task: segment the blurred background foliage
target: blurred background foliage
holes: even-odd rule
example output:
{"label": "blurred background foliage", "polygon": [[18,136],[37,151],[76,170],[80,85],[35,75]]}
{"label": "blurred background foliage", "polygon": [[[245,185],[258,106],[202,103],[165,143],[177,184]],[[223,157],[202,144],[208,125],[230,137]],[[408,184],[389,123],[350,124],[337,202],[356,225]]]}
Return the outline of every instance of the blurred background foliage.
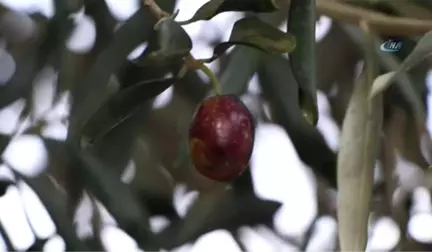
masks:
{"label": "blurred background foliage", "polygon": [[[237,233],[241,226],[264,226],[274,230],[273,216],[281,206],[280,202],[261,199],[255,194],[250,170],[229,185],[210,181],[196,172],[189,160],[187,146],[187,130],[195,109],[202,99],[214,93],[208,80],[193,69],[178,77],[194,43],[179,25],[168,18],[158,22],[159,30],[154,29],[159,17],[140,1],[140,10],[120,24],[113,16],[104,0],[54,0],[54,16],[50,19],[39,13],[21,13],[0,5],[0,31],[2,46],[0,98],[1,109],[23,98],[25,102],[19,117],[21,126],[9,134],[0,135],[0,151],[4,151],[13,138],[26,134],[40,135],[48,152],[49,160],[44,171],[34,175],[22,174],[4,158],[3,162],[11,168],[16,178],[24,181],[34,190],[48,211],[66,245],[67,250],[105,250],[98,235],[102,224],[98,208],[94,207],[92,221],[94,235],[85,239],[78,238],[73,220],[78,205],[84,195],[94,203],[99,200],[115,220],[118,226],[134,239],[142,250],[170,250],[194,241],[205,233],[219,229],[229,230],[242,250],[246,250]],[[337,205],[330,198],[339,186],[351,193],[337,175],[338,153],[330,147],[316,126],[318,120],[317,89],[327,96],[333,118],[341,129],[353,92],[364,78],[368,86],[377,75],[402,69],[397,77],[390,80],[388,87],[379,89],[376,94],[382,101],[382,124],[377,124],[371,164],[378,160],[383,178],[367,188],[373,192],[371,211],[377,216],[389,216],[395,220],[402,234],[397,250],[431,250],[431,246],[404,236],[412,203],[411,195],[416,186],[431,187],[430,163],[432,143],[426,127],[427,101],[426,77],[431,65],[427,56],[432,50],[432,38],[427,36],[409,69],[400,64],[413,52],[421,37],[432,29],[432,5],[427,1],[403,0],[363,0],[269,1],[214,0],[198,20],[207,20],[223,11],[243,11],[252,23],[233,33],[227,45],[220,37],[214,41],[213,64],[223,93],[241,96],[258,122],[277,123],[287,132],[302,162],[312,169],[317,181],[318,216],[336,216]],[[43,130],[49,122],[48,111],[35,111],[33,98],[42,74],[49,75],[48,66],[56,73],[53,105],[65,98],[65,92],[69,90],[71,109],[60,119],[68,128],[66,139],[45,138]],[[82,11],[95,22],[96,34],[94,45],[85,52],[74,50],[67,44]],[[400,183],[396,170],[396,154],[423,169],[423,179],[410,188],[404,188],[395,204],[393,196]],[[185,190],[199,192],[185,216],[180,216],[173,204],[174,186],[184,184]],[[323,15],[334,21],[326,36],[320,42],[315,43],[315,23]],[[274,235],[300,250],[306,249],[313,230],[312,225],[303,238],[295,239],[274,231]],[[149,220],[151,216],[164,216],[172,222],[157,234],[151,230]],[[172,87],[173,97],[167,106],[157,109],[152,107],[155,97]],[[391,37],[403,42],[401,50],[391,53],[380,51],[380,45]],[[175,0],[156,0],[157,4],[168,13],[174,13]],[[252,76],[258,77],[260,94],[247,93]],[[136,175],[126,184],[123,173],[133,160]],[[127,56],[143,42],[147,46],[138,57],[130,61]],[[44,241],[39,239],[29,250],[42,250]],[[348,141],[355,152],[362,152],[364,147]],[[349,152],[344,152],[347,156],[341,159],[356,162],[357,158]],[[272,27],[281,27],[289,34],[273,32]],[[9,251],[14,249],[7,236],[3,235]],[[347,205],[361,200],[354,193]],[[3,191],[15,182],[4,180]],[[329,248],[338,249],[340,243],[334,242]],[[360,28],[364,20],[368,29]],[[355,120],[348,124],[355,128]]]}

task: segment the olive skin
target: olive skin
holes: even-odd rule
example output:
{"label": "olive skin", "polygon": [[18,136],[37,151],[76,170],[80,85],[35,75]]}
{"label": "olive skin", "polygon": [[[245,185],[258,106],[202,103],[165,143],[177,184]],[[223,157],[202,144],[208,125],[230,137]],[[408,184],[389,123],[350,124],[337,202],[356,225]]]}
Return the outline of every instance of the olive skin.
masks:
{"label": "olive skin", "polygon": [[189,130],[189,149],[192,162],[198,172],[210,179],[221,182],[228,182],[233,180],[240,176],[247,168],[253,149],[255,133],[255,128],[253,116],[240,99],[233,95],[221,95],[207,98],[199,105],[196,111]]}

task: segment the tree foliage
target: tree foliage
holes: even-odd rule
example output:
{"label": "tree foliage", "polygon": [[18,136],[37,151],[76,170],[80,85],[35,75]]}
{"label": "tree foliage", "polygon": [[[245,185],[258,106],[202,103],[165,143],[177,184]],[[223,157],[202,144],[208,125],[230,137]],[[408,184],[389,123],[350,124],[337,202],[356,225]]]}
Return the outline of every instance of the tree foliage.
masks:
{"label": "tree foliage", "polygon": [[[16,177],[24,181],[36,192],[48,211],[70,251],[103,250],[99,235],[101,223],[96,209],[93,218],[95,236],[86,240],[78,239],[72,218],[84,193],[101,202],[115,219],[119,227],[132,237],[143,250],[171,249],[195,240],[204,233],[217,229],[227,229],[237,238],[237,230],[241,225],[273,227],[273,216],[281,203],[258,198],[253,191],[251,173],[247,172],[229,185],[213,182],[196,173],[188,157],[186,130],[198,103],[211,93],[246,95],[250,79],[257,74],[262,92],[254,100],[259,103],[259,111],[253,111],[256,120],[280,124],[288,134],[301,160],[311,168],[322,186],[338,191],[339,208],[340,250],[365,250],[367,238],[367,223],[370,210],[377,211],[371,203],[372,192],[390,201],[396,186],[393,180],[395,151],[427,171],[428,159],[420,150],[420,142],[425,133],[427,143],[431,142],[424,125],[426,118],[426,74],[429,68],[428,56],[432,51],[432,8],[426,1],[418,1],[266,0],[210,0],[202,6],[187,20],[177,20],[178,10],[174,11],[175,0],[142,0],[136,13],[119,26],[103,0],[57,0],[55,4],[55,16],[50,19],[37,13],[25,15],[0,6],[0,19],[12,14],[15,21],[1,23],[0,34],[6,42],[5,49],[16,61],[16,71],[8,82],[0,86],[0,109],[19,99],[27,100],[20,118],[32,117],[33,125],[23,132],[15,135],[0,135],[0,151],[3,152],[13,138],[21,134],[40,134],[49,153],[49,164],[45,172],[35,177],[25,176],[12,168]],[[55,91],[55,102],[67,90],[72,96],[67,138],[63,141],[44,138],[41,130],[48,122],[43,118],[33,118],[32,94],[36,77],[47,66],[52,66],[58,74]],[[221,13],[234,11],[248,14],[234,23],[228,40],[215,42],[212,57],[197,60],[191,53],[194,42],[182,26],[189,24],[209,20]],[[72,15],[83,8],[96,24],[96,39],[93,47],[88,53],[78,53],[67,48],[66,42],[75,26]],[[317,128],[318,119],[317,89],[328,95],[334,118],[342,129],[342,140],[337,154],[330,148]],[[180,218],[171,201],[174,183],[185,183],[188,190],[199,190],[199,195],[184,218]],[[315,40],[316,19],[321,15],[329,16],[334,23],[325,38],[317,44]],[[397,37],[404,43],[401,51],[392,54],[380,51],[378,46],[389,37]],[[153,110],[151,105],[157,96],[172,87],[175,96],[166,108]],[[162,214],[171,220],[171,224],[159,233],[151,232],[149,217]],[[131,158],[137,164],[137,176],[131,184],[121,182],[121,175]],[[385,174],[383,195],[379,194],[380,185],[373,184],[373,167],[378,160]],[[391,203],[384,204],[401,229],[405,230],[405,205],[396,214]],[[17,26],[29,18],[36,27],[30,37],[22,39]],[[144,42],[149,46],[134,60],[126,59],[134,49]],[[205,64],[217,62],[222,70],[214,74]],[[358,77],[355,68],[359,60],[365,63]],[[327,207],[320,206],[321,214],[336,214]],[[197,71],[205,73],[213,86],[198,76]],[[264,101],[270,105],[270,114],[265,114],[262,105]],[[286,32],[276,28],[287,20]],[[11,242],[5,237],[5,244],[12,250]],[[39,240],[32,249],[41,249]],[[13,183],[6,180],[4,189]],[[336,87],[337,95],[330,95]]]}

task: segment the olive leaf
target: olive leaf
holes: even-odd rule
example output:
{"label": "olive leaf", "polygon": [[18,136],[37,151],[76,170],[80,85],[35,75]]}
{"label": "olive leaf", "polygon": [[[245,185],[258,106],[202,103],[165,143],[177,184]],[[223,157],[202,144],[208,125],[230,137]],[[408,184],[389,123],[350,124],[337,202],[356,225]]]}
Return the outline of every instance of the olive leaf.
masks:
{"label": "olive leaf", "polygon": [[137,241],[141,247],[143,238],[149,238],[153,235],[149,229],[149,224],[148,222],[150,214],[147,208],[143,206],[139,203],[136,191],[130,188],[119,179],[110,167],[110,164],[105,161],[102,161],[94,157],[89,153],[81,149],[75,145],[69,145],[63,142],[56,142],[60,149],[63,145],[68,151],[68,157],[73,165],[69,168],[77,169],[82,181],[85,185],[87,190],[95,196],[106,208],[110,214],[114,217],[120,228]]}
{"label": "olive leaf", "polygon": [[[416,121],[418,125],[423,125],[426,115],[420,97],[420,92],[416,91],[415,86],[416,86],[414,81],[409,75],[409,71],[400,73],[398,78],[394,79],[395,84],[407,101],[410,108],[414,115]],[[392,71],[396,71],[400,66],[400,60],[393,54],[386,53],[380,50],[380,43],[377,41],[375,41],[375,52],[378,56],[376,58],[384,68],[386,71],[391,71],[378,77],[382,80],[387,82],[386,78],[387,79],[393,75]],[[348,36],[350,36],[355,43],[364,50],[366,49],[365,37],[363,33],[358,28],[352,27],[348,25],[341,26]]]}
{"label": "olive leaf", "polygon": [[314,173],[326,179],[332,187],[337,188],[336,177],[336,156],[326,143],[324,138],[317,129],[307,121],[303,114],[299,98],[299,87],[294,78],[288,60],[280,55],[276,55],[262,54],[258,68],[258,75],[263,93],[264,97],[268,99],[274,120],[284,128],[289,135],[291,140],[295,147],[300,159],[310,167]]}
{"label": "olive leaf", "polygon": [[204,20],[210,20],[215,16],[223,12],[236,11],[249,11],[261,13],[270,12],[274,11],[279,10],[285,1],[283,0],[211,0],[200,7],[190,20],[182,21],[178,22],[179,24],[184,25],[192,23],[197,21]]}
{"label": "olive leaf", "polygon": [[238,194],[232,190],[227,191],[222,188],[215,187],[207,191],[200,193],[196,201],[192,204],[185,217],[179,221],[174,223],[156,235],[155,244],[148,243],[142,248],[148,251],[152,251],[162,247],[168,250],[172,250],[180,244],[186,244],[196,240],[204,233],[223,228],[229,230],[236,230],[238,226],[249,225],[257,225],[270,222],[275,212],[280,208],[281,204],[278,202],[270,200],[263,200],[250,193],[244,193]]}
{"label": "olive leaf", "polygon": [[257,69],[259,60],[260,52],[252,48],[246,47],[233,48],[235,49],[229,54],[229,61],[220,77],[220,81],[221,89],[222,94],[228,94],[243,95],[247,91],[249,82],[253,76]]}
{"label": "olive leaf", "polygon": [[151,36],[156,19],[145,8],[138,11],[123,24],[115,33],[111,41],[98,55],[81,84],[76,86],[74,91],[71,111],[71,115],[69,121],[68,140],[78,140],[84,123],[94,114],[104,101],[105,97],[99,94],[107,91],[110,77],[120,69],[130,52],[141,43],[148,40]]}
{"label": "olive leaf", "polygon": [[210,62],[216,59],[228,49],[232,46],[237,45],[243,45],[252,47],[267,53],[275,54],[288,53],[293,51],[296,46],[296,39],[293,35],[283,32],[269,24],[262,21],[255,17],[248,17],[237,21],[234,25],[231,33],[230,38],[227,42],[223,42],[214,47],[213,56],[206,61]]}
{"label": "olive leaf", "polygon": [[171,78],[169,79],[161,79],[145,81],[124,89],[115,94],[107,100],[85,124],[81,133],[85,140],[90,143],[94,142],[122,123],[139,109],[144,103],[160,94],[174,83],[175,79]]}
{"label": "olive leaf", "polygon": [[415,66],[422,61],[432,53],[432,30],[423,36],[419,41],[417,45],[401,64],[398,69],[379,76],[374,80],[370,93],[370,99],[382,92],[392,84],[394,80],[400,76],[404,72],[409,70]]}
{"label": "olive leaf", "polygon": [[364,67],[362,72],[356,83],[348,105],[342,127],[339,151],[337,161],[337,182],[339,186],[338,201],[337,209],[338,213],[340,247],[342,251],[361,250],[365,250],[366,248],[368,237],[367,231],[371,205],[374,172],[374,168],[379,149],[383,117],[383,99],[382,95],[378,95],[375,99],[369,100],[368,95],[374,79],[379,70],[379,66],[376,57],[374,40],[375,36],[367,25],[362,24],[361,27],[365,35],[365,39],[366,45],[364,59]]}
{"label": "olive leaf", "polygon": [[6,148],[10,141],[10,137],[11,138],[9,135],[1,134],[0,135],[0,153],[1,155]]}
{"label": "olive leaf", "polygon": [[157,35],[157,50],[151,53],[147,57],[147,59],[143,60],[143,64],[158,64],[158,65],[172,62],[172,60],[180,59],[188,55],[192,48],[192,41],[187,32],[176,22],[171,18],[166,18],[157,23],[155,27]]}
{"label": "olive leaf", "polygon": [[315,12],[315,0],[292,0],[291,2],[289,16],[287,24],[287,31],[293,34],[298,40],[302,42],[297,45],[296,49],[290,55],[290,64],[292,72],[300,88],[299,98],[305,117],[312,125],[316,125],[318,121],[318,113],[316,89],[316,61],[315,22],[316,17]]}

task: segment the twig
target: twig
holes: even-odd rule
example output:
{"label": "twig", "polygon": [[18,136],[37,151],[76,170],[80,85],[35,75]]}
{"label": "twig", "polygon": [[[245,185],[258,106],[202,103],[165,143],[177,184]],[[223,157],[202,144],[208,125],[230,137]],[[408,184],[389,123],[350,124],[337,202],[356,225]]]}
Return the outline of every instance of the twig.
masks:
{"label": "twig", "polygon": [[170,14],[164,11],[158,6],[154,0],[142,0],[143,5],[148,8],[157,19],[161,19],[170,16]]}
{"label": "twig", "polygon": [[409,18],[394,17],[370,10],[364,10],[360,8],[351,6],[342,2],[325,0],[317,0],[316,3],[317,12],[337,20],[353,23],[359,25],[362,20],[367,22],[370,27],[374,30],[374,33],[381,35],[404,36],[419,36],[423,35],[432,29],[432,21],[421,20]]}

